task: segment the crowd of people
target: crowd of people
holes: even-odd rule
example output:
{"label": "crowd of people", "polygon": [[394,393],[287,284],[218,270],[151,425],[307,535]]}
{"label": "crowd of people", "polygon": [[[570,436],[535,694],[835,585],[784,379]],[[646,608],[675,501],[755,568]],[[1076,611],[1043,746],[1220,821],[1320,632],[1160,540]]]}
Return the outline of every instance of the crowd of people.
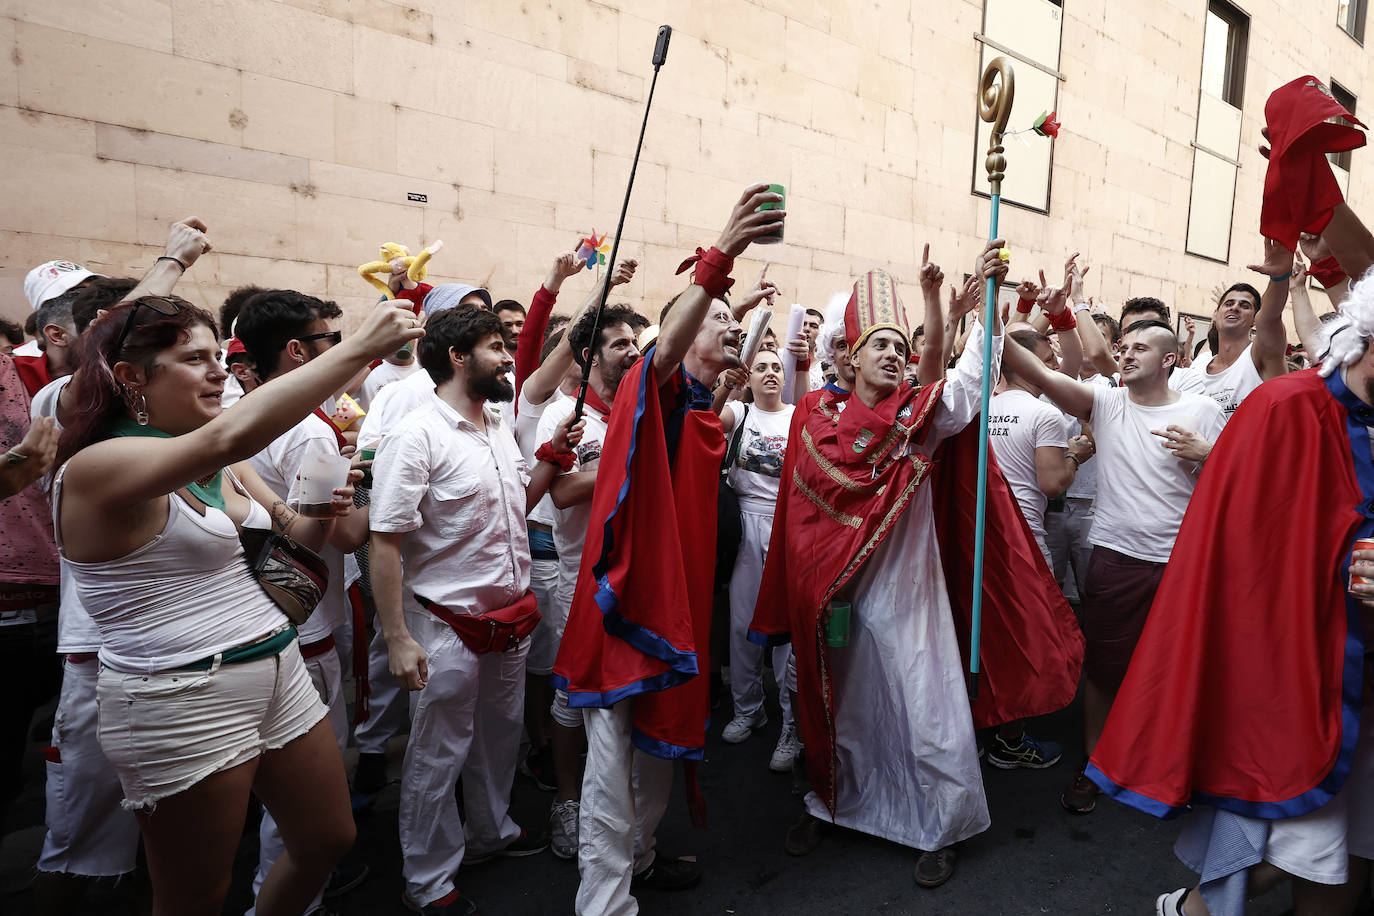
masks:
{"label": "crowd of people", "polygon": [[[1103,794],[1162,817],[1196,804],[1178,848],[1201,884],[1160,894],[1158,914],[1243,913],[1245,897],[1291,877],[1298,914],[1350,912],[1366,894],[1374,840],[1374,750],[1365,657],[1374,592],[1373,460],[1374,294],[1374,238],[1340,199],[1322,204],[1295,175],[1318,167],[1271,136],[1288,177],[1265,194],[1286,204],[1291,225],[1267,239],[1256,277],[1215,291],[1207,340],[1179,339],[1169,302],[1142,295],[1111,309],[1087,296],[1088,266],[1069,255],[1060,283],[1021,281],[1013,307],[981,313],[985,284],[1004,285],[1016,256],[1004,239],[989,241],[967,275],[947,277],[925,248],[915,328],[890,274],[871,270],[825,308],[807,308],[798,334],[744,332],[783,293],[763,271],[749,288],[732,287],[734,261],[787,219],[766,183],[743,190],[714,245],[688,259],[686,287],[651,320],[613,298],[640,266],[625,260],[566,319],[553,314],[562,285],[586,266],[574,252],[559,252],[528,306],[465,283],[428,284],[394,270],[386,297],[346,336],[339,306],[303,291],[242,287],[214,315],[174,293],[213,237],[196,218],[172,225],[166,250],[141,279],[104,277],[61,259],[35,267],[25,281],[35,340],[9,326],[0,372],[0,646],[8,697],[0,746],[0,791],[13,800],[34,712],[57,696],[46,774],[47,835],[37,867],[41,912],[79,912],[93,880],[133,873],[142,843],[157,914],[219,913],[252,796],[262,803],[254,913],[322,913],[363,874],[340,864],[356,838],[349,794],[373,795],[389,781],[388,741],[408,734],[400,770],[399,827],[405,904],[421,914],[477,913],[456,883],[460,866],[547,851],[579,868],[575,912],[588,916],[634,914],[637,891],[689,889],[702,878],[697,860],[659,851],[654,838],[680,760],[694,819],[705,809],[696,778],[713,709],[726,745],[753,741],[775,707],[783,725],[767,766],[805,782],[804,806],[781,840],[787,854],[809,855],[837,825],[914,849],[916,885],[936,888],[954,875],[958,844],[990,826],[980,767],[1044,769],[1061,762],[1064,736],[1031,735],[1025,722],[1083,698],[1083,758],[1066,769],[1061,807],[1088,816]],[[551,795],[548,824],[517,824],[509,806],[517,772]],[[982,568],[981,691],[967,685],[975,567]],[[978,435],[984,374],[992,376],[987,484],[980,492]],[[1335,310],[1317,318],[1307,277],[1318,277]],[[1251,753],[1277,721],[1290,748]],[[1300,345],[1290,348],[1282,317],[1290,298]],[[1290,424],[1282,446],[1263,431]]]}

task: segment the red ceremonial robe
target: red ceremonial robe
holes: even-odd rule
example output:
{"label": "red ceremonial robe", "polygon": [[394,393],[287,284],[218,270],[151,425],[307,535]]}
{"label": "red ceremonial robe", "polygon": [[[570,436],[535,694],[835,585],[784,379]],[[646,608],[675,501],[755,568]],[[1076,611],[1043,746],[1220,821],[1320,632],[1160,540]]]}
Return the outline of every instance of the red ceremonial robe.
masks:
{"label": "red ceremonial robe", "polygon": [[1346,594],[1352,539],[1374,535],[1374,473],[1368,427],[1374,424],[1374,410],[1353,395],[1337,374],[1326,380],[1312,369],[1268,381],[1249,396],[1232,417],[1205,465],[1130,667],[1087,773],[1111,797],[1158,817],[1174,817],[1192,803],[1207,804],[1245,816],[1274,819],[1304,815],[1331,800],[1349,775],[1358,733],[1363,692],[1364,638],[1359,604]]}
{"label": "red ceremonial robe", "polygon": [[[811,411],[794,413],[769,551],[749,638],[765,646],[793,641],[801,708],[797,711],[812,787],[833,811],[836,791],[835,686],[827,671],[829,650],[825,638],[829,600],[853,578],[913,500],[919,486],[934,486],[933,507],[946,588],[966,662],[970,631],[978,430],[973,424],[928,454],[878,458],[876,478],[867,459],[887,448],[922,439],[944,386],[936,383],[917,392],[905,386],[873,410],[842,392],[826,389]],[[1083,654],[1083,636],[990,452],[980,696],[970,704],[976,728],[1063,709],[1075,696]]]}
{"label": "red ceremonial robe", "polygon": [[682,369],[661,388],[654,371],[652,347],[622,379],[610,416],[591,506],[591,517],[575,594],[554,670],[553,682],[568,693],[570,707],[607,707],[634,696],[632,739],[639,749],[663,758],[702,759],[709,708],[709,679],[696,676],[709,669],[708,654],[715,554],[717,489],[725,442],[719,419],[710,409],[711,393]]}

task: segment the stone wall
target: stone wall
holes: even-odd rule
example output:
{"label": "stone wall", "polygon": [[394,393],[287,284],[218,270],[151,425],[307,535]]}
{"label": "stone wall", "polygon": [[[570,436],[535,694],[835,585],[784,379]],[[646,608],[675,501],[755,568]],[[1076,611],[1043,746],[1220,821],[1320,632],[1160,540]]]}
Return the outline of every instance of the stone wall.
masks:
{"label": "stone wall", "polygon": [[[432,264],[432,277],[488,283],[497,296],[528,300],[552,257],[592,229],[613,231],[648,89],[655,32],[662,21],[675,27],[669,59],[660,76],[621,251],[642,261],[640,274],[623,298],[651,314],[682,285],[672,270],[695,246],[710,244],[744,183],[757,179],[784,182],[789,192],[788,242],[762,250],[786,299],[820,306],[873,265],[913,281],[923,241],[950,275],[968,268],[987,228],[988,202],[973,195],[975,103],[984,4],[967,0],[415,0],[68,0],[62,3],[0,0],[0,314],[23,316],[22,278],[29,266],[63,256],[102,272],[137,275],[156,255],[170,222],[194,214],[208,223],[215,249],[186,279],[182,293],[211,307],[242,283],[289,286],[337,300],[355,314],[374,297],[353,271],[384,241],[447,243]],[[1259,257],[1258,219],[1264,164],[1256,149],[1267,93],[1304,72],[1337,80],[1370,104],[1365,50],[1305,0],[1249,0],[1250,38],[1230,265],[1184,253],[1206,0],[1064,0],[1059,108],[1065,131],[1055,146],[1050,214],[1003,207],[1002,223],[1020,275],[1042,266],[1052,278],[1071,248],[1093,265],[1089,290],[1115,305],[1129,295],[1156,294],[1188,311],[1205,311],[1208,289],[1246,276],[1245,263]],[[1368,158],[1357,151],[1349,196],[1358,210],[1371,199]],[[591,285],[591,273],[568,283],[567,307]],[[759,264],[748,261],[736,274],[751,281]],[[1018,109],[1012,126],[1035,117]]]}

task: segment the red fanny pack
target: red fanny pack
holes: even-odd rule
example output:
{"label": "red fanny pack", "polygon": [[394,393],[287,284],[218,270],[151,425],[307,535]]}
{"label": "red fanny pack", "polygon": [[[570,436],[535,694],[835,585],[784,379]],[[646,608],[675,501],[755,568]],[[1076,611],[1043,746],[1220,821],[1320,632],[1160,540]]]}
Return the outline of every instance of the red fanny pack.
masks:
{"label": "red fanny pack", "polygon": [[517,602],[478,616],[456,613],[419,595],[415,596],[420,605],[449,626],[472,651],[480,654],[515,650],[523,639],[533,632],[542,617],[537,607],[537,600],[532,590],[528,590]]}

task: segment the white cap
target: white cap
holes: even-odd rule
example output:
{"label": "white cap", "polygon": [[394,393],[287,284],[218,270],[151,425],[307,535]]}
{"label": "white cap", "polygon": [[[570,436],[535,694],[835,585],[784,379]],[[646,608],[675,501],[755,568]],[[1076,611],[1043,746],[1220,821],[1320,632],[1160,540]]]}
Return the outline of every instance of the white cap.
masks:
{"label": "white cap", "polygon": [[65,260],[52,260],[32,269],[25,278],[24,292],[32,309],[36,310],[47,301],[65,293],[88,278],[98,275],[73,262]]}

